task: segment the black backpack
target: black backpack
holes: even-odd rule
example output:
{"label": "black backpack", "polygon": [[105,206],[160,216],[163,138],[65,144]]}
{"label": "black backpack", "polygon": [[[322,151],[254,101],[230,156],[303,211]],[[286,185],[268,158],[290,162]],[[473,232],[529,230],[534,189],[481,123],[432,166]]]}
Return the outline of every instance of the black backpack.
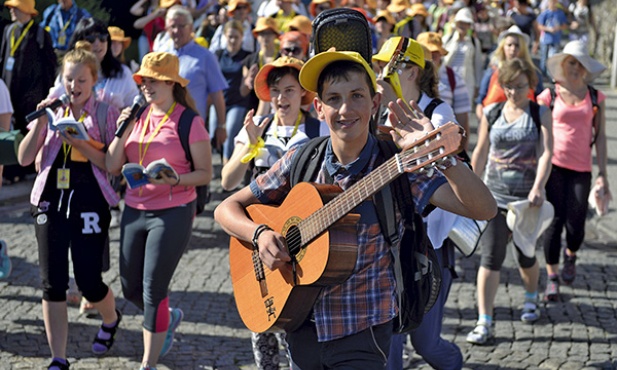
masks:
{"label": "black backpack", "polygon": [[[406,333],[418,327],[425,313],[429,311],[437,300],[441,286],[441,270],[434,250],[427,236],[423,220],[415,211],[408,177],[404,174],[374,195],[373,199],[382,231],[391,248],[394,260],[394,268],[397,285],[397,298],[399,313],[394,322],[394,333]],[[327,136],[313,139],[298,149],[294,156],[290,175],[291,187],[303,181],[312,181],[321,167],[328,140]],[[382,160],[389,158],[400,151],[391,140],[378,140]],[[395,203],[403,217],[404,231],[402,239],[399,238],[395,214]],[[406,246],[400,249],[400,245]]]}
{"label": "black backpack", "polygon": [[[505,102],[505,101],[496,104],[487,114],[488,132],[501,115]],[[529,104],[530,114],[533,121],[539,134],[541,130],[542,122],[541,124],[540,110],[540,106],[536,102],[530,101]]]}
{"label": "black backpack", "polygon": [[[593,137],[592,141],[590,145],[591,147],[595,143],[599,134],[599,125],[598,112],[600,108],[598,101],[598,92],[595,88],[588,84],[588,88],[594,113],[592,125],[592,129]],[[549,88],[551,98],[550,107],[551,111],[553,110],[556,97],[556,92],[554,87]]]}
{"label": "black backpack", "polygon": [[[180,142],[185,153],[185,156],[191,167],[191,171],[195,170],[190,150],[189,141],[190,130],[193,119],[199,114],[187,107],[181,114],[178,124],[178,133]],[[196,215],[203,213],[206,204],[209,203],[211,196],[209,185],[210,184],[197,186],[195,187],[197,196],[196,201]],[[136,118],[138,119],[148,106],[144,106],[137,113]]]}
{"label": "black backpack", "polygon": [[372,61],[372,43],[371,30],[366,19],[363,14],[355,10],[348,8],[336,8],[323,11],[313,20],[313,34],[311,42],[311,47],[312,51],[315,55],[328,50],[333,47],[338,51],[354,51],[359,53],[370,65]]}

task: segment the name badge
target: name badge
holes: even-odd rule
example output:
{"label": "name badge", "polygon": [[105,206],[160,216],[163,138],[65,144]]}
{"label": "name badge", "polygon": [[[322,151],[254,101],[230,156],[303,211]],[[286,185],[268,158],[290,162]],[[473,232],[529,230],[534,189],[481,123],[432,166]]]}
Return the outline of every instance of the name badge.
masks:
{"label": "name badge", "polygon": [[69,189],[70,185],[70,169],[66,169],[62,168],[58,169],[57,176],[57,188],[60,189]]}
{"label": "name badge", "polygon": [[59,46],[65,46],[66,42],[66,36],[65,32],[61,31],[58,36],[57,42]]}
{"label": "name badge", "polygon": [[6,61],[5,66],[5,70],[8,71],[12,71],[14,67],[15,62],[15,58],[13,57],[9,57]]}

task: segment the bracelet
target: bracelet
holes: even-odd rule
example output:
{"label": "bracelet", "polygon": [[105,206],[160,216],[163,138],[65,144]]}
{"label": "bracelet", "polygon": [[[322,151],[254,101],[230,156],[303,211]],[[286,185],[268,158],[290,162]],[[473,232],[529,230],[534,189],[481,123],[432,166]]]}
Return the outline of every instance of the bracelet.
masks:
{"label": "bracelet", "polygon": [[179,174],[176,182],[173,186],[174,186],[174,187],[179,185],[180,181],[180,176]]}
{"label": "bracelet", "polygon": [[261,234],[262,233],[267,230],[273,231],[272,230],[268,225],[264,224],[260,224],[255,230],[253,235],[252,242],[253,245],[256,250],[258,247],[258,239]]}
{"label": "bracelet", "polygon": [[601,171],[599,171],[597,176],[600,177],[605,177],[605,173]]}

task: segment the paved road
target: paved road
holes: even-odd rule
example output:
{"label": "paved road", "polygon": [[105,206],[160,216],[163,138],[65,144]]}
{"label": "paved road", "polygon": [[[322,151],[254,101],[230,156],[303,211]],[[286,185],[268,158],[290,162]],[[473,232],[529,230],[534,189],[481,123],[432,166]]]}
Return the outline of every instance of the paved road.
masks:
{"label": "paved road", "polygon": [[[523,287],[510,255],[502,272],[502,283],[496,301],[496,343],[491,346],[472,346],[465,343],[466,333],[471,330],[476,320],[475,297],[475,278],[480,256],[458,260],[459,277],[453,286],[446,308],[445,337],[456,342],[463,351],[467,369],[617,369],[617,213],[613,202],[611,213],[602,219],[589,219],[586,244],[579,258],[578,267],[579,275],[572,288],[563,288],[565,302],[546,306],[542,312],[542,318],[532,326],[519,322]],[[159,369],[254,369],[249,333],[244,327],[236,311],[228,272],[227,237],[213,220],[212,211],[223,197],[218,182],[214,182],[215,198],[204,214],[197,217],[190,245],[181,262],[171,286],[170,303],[183,309],[186,318],[178,330],[174,347],[169,355],[162,360]],[[37,250],[26,200],[30,182],[19,186],[4,187],[0,193],[0,237],[8,242],[13,263],[13,272],[9,279],[0,282],[0,369],[43,369],[49,362],[49,352],[44,333],[40,302],[41,293],[37,265]],[[117,303],[125,316],[115,346],[109,355],[97,359],[90,353],[90,344],[100,321],[79,316],[78,308],[69,308],[70,329],[68,351],[74,369],[138,369],[142,351],[141,316],[136,308],[122,298],[119,284],[117,257],[119,232],[116,228],[112,233],[112,268],[104,277],[118,296]],[[609,91],[605,78],[601,90],[608,93],[607,110],[609,133],[609,172],[613,191],[617,194],[617,92]],[[430,368],[415,356],[411,357],[412,368],[426,369]],[[539,257],[543,265],[542,252]]]}

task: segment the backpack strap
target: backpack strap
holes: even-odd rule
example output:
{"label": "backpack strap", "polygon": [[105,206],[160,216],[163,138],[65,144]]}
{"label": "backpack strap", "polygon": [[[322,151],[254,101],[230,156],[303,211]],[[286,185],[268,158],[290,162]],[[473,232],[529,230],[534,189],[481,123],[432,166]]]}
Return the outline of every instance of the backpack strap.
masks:
{"label": "backpack strap", "polygon": [[596,142],[597,138],[599,134],[600,126],[600,121],[598,113],[600,109],[600,105],[598,103],[598,92],[595,88],[588,84],[588,88],[592,104],[593,114],[594,114],[592,127],[593,131],[593,138],[590,146],[593,146]]}
{"label": "backpack strap", "polygon": [[434,111],[439,105],[443,103],[442,99],[437,98],[433,98],[433,99],[427,106],[424,110],[424,115],[431,120]]}
{"label": "backpack strap", "polygon": [[550,87],[549,89],[551,98],[550,105],[550,107],[549,105],[551,111],[553,110],[555,103],[556,96],[556,92],[554,87]]}
{"label": "backpack strap", "polygon": [[450,88],[452,92],[453,96],[453,101],[454,99],[454,93],[456,86],[456,79],[454,70],[451,67],[447,66],[446,65],[446,69],[447,77],[449,82]]}
{"label": "backpack strap", "polygon": [[[378,219],[383,235],[392,248],[398,247],[400,240],[396,220],[395,208],[393,200],[394,196],[391,189],[392,183],[388,186],[386,186],[381,190],[373,195],[373,199]],[[396,146],[392,140],[378,140],[379,149],[381,153],[381,163],[376,163],[376,167],[384,161],[390,158],[400,151]],[[398,181],[398,179],[393,181]]]}
{"label": "backpack strap", "polygon": [[178,130],[179,138],[187,160],[190,164],[192,172],[194,170],[194,166],[190,150],[189,141],[189,137],[191,126],[193,120],[198,114],[190,108],[186,107],[186,109],[182,113],[179,120],[178,126]]}
{"label": "backpack strap", "polygon": [[325,152],[326,147],[328,142],[329,136],[323,136],[312,139],[298,149],[294,155],[291,167],[290,178],[291,183],[290,184],[292,187],[303,181],[308,181],[312,180],[320,168]]}
{"label": "backpack strap", "polygon": [[539,104],[533,101],[529,101],[529,108],[531,117],[535,125],[538,132],[539,134],[541,131],[542,124],[541,119],[540,112],[540,108]]}
{"label": "backpack strap", "polygon": [[491,128],[497,120],[501,115],[502,110],[505,104],[505,102],[502,102],[498,103],[489,111],[487,115],[488,129],[489,133]]}

